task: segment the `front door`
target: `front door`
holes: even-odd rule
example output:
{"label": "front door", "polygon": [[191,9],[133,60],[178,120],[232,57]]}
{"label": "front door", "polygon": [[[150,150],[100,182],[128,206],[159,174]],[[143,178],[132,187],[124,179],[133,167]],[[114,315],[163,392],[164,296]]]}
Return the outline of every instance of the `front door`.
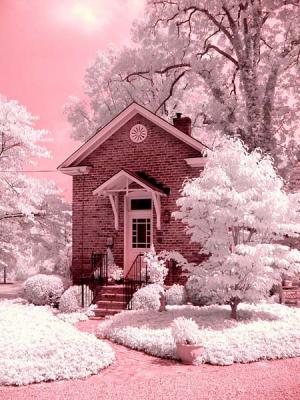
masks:
{"label": "front door", "polygon": [[153,228],[152,217],[152,199],[136,198],[130,198],[128,203],[127,222],[126,248],[127,250],[125,256],[126,262],[124,274],[126,275],[137,255],[149,251],[152,243],[152,232]]}

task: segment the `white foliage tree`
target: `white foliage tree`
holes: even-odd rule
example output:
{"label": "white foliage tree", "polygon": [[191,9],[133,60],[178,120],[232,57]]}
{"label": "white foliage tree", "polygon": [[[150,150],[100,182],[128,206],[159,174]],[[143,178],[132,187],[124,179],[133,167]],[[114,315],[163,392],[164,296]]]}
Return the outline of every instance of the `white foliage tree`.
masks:
{"label": "white foliage tree", "polygon": [[172,0],[147,0],[144,18],[134,24],[132,31],[133,45],[119,50],[112,48],[106,53],[98,53],[94,62],[86,69],[84,90],[86,97],[85,101],[72,98],[66,108],[69,120],[73,128],[73,137],[85,140],[133,101],[143,104],[154,112],[168,119],[176,109],[193,117],[193,133],[211,147],[213,141],[220,133],[239,137],[252,149],[259,147],[273,157],[276,165],[284,166],[298,157],[297,130],[299,126],[299,99],[300,0]]}
{"label": "white foliage tree", "polygon": [[189,267],[190,273],[202,278],[199,288],[204,297],[210,297],[216,302],[230,304],[232,311],[232,317],[236,318],[238,304],[243,301],[255,302],[266,297],[274,284],[281,284],[283,275],[293,275],[300,271],[300,252],[282,244],[286,236],[293,238],[300,235],[299,194],[287,193],[284,189],[284,181],[277,175],[270,157],[262,155],[259,149],[249,153],[239,139],[223,139],[220,145],[208,154],[206,166],[200,176],[185,182],[182,191],[182,196],[176,201],[181,210],[174,213],[176,218],[181,220],[186,226],[187,234],[191,234],[191,240],[200,244],[201,252],[208,257],[201,265]]}
{"label": "white foliage tree", "polygon": [[61,198],[59,192],[54,183],[48,180],[35,179],[22,172],[27,165],[34,165],[34,159],[38,157],[50,157],[49,151],[41,144],[47,140],[47,131],[34,128],[35,118],[24,107],[14,100],[9,100],[0,95],[0,190],[1,194],[0,203],[0,259],[3,265],[9,266],[10,270],[17,269],[29,270],[36,263],[36,268],[31,271],[38,272],[38,264],[47,260],[49,270],[51,264],[54,269],[66,269],[70,239],[71,213],[69,205]]}

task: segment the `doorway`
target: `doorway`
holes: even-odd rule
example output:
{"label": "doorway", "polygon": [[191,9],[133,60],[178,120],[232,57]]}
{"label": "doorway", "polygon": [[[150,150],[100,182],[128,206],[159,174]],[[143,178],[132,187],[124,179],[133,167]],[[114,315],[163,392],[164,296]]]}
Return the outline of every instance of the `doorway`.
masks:
{"label": "doorway", "polygon": [[128,272],[131,266],[138,254],[149,251],[152,243],[153,243],[153,209],[152,198],[147,197],[143,197],[139,194],[134,193],[126,196],[125,203],[126,207],[124,233],[124,276]]}

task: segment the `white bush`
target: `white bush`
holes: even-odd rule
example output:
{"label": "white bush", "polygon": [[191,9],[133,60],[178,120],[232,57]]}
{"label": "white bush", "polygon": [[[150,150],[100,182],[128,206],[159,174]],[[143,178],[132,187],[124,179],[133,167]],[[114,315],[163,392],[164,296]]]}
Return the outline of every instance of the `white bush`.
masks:
{"label": "white bush", "polygon": [[159,258],[155,251],[154,247],[152,246],[150,251],[145,254],[144,261],[147,265],[147,270],[149,275],[149,279],[152,284],[156,284],[163,285],[166,277],[168,273],[168,269],[165,265],[165,261]]}
{"label": "white bush", "polygon": [[132,300],[132,308],[135,310],[159,310],[160,306],[160,297],[162,293],[164,296],[164,289],[161,285],[157,284],[150,284],[140,289],[134,293]]}
{"label": "white bush", "polygon": [[174,284],[168,290],[167,289],[165,294],[166,298],[166,301],[167,305],[181,305],[185,304],[187,300],[186,291],[184,287],[184,286],[178,284]]}
{"label": "white bush", "polygon": [[108,268],[108,273],[109,277],[115,280],[115,281],[119,281],[124,278],[123,273],[123,269],[119,267],[119,266],[115,264],[111,264]]}
{"label": "white bush", "polygon": [[193,319],[189,318],[181,317],[179,317],[175,319],[171,325],[172,335],[175,343],[183,344],[187,344],[191,345],[196,344],[199,342],[199,329],[197,324]]}
{"label": "white bush", "polygon": [[202,306],[207,305],[211,303],[211,299],[207,297],[205,297],[201,294],[201,290],[203,286],[203,279],[198,276],[192,275],[188,278],[188,279],[185,285],[186,294],[188,299],[193,305],[198,306]]}
{"label": "white bush", "polygon": [[59,304],[59,310],[63,313],[69,313],[76,312],[80,308],[78,287],[76,286],[72,286],[64,292],[60,299]]}
{"label": "white bush", "polygon": [[36,305],[52,305],[58,303],[59,300],[64,291],[64,287],[63,280],[58,276],[38,274],[27,279],[24,284],[24,295],[27,300],[32,303]]}

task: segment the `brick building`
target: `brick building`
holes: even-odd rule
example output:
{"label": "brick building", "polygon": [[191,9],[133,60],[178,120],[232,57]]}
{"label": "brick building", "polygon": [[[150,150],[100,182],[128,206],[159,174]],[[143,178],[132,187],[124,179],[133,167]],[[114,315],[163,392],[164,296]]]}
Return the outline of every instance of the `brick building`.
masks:
{"label": "brick building", "polygon": [[172,218],[171,213],[177,209],[176,203],[183,181],[187,178],[199,176],[200,171],[204,164],[201,143],[191,136],[191,119],[178,114],[173,120],[173,125],[160,118],[140,105],[132,103],[63,162],[58,169],[63,173],[73,176],[73,249],[72,272],[74,282],[91,271],[91,259],[93,252],[105,253],[109,245],[112,249],[116,264],[124,268],[124,276],[128,272],[138,253],[146,251],[153,242],[156,252],[164,249],[180,251],[189,261],[199,260],[199,245],[191,244],[181,222]]}

